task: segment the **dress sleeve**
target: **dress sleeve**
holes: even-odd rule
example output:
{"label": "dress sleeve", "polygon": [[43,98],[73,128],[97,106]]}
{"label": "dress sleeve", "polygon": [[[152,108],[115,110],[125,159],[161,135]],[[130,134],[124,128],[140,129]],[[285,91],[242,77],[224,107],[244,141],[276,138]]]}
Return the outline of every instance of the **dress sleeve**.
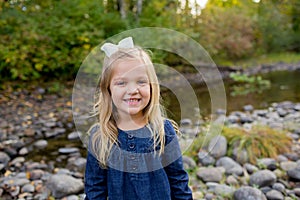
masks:
{"label": "dress sleeve", "polygon": [[187,172],[184,170],[181,152],[176,133],[170,121],[166,120],[165,123],[166,144],[164,153],[162,156],[162,162],[170,184],[171,190],[171,194],[172,200],[191,200],[193,199],[191,190],[190,189],[188,185],[189,179]]}
{"label": "dress sleeve", "polygon": [[[85,193],[86,195],[85,200],[106,200],[108,195],[107,188],[107,170],[102,168],[101,167],[98,161],[90,151],[91,150],[88,150],[86,166],[85,173]],[[92,133],[96,130],[92,130],[91,132],[90,139],[94,133]],[[89,148],[87,149],[90,149],[90,141],[89,144]]]}

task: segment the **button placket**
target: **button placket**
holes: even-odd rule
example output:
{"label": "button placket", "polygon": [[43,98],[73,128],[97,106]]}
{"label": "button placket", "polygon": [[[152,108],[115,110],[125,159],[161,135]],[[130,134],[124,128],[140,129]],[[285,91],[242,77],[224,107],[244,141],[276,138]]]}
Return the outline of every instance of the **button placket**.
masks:
{"label": "button placket", "polygon": [[128,160],[128,164],[129,164],[128,166],[130,171],[134,173],[135,172],[138,170],[138,163],[136,158],[137,158],[136,152],[137,153],[138,153],[137,150],[136,145],[136,141],[135,137],[131,134],[128,134],[127,137],[127,145],[128,143],[127,148],[128,153],[129,151]]}

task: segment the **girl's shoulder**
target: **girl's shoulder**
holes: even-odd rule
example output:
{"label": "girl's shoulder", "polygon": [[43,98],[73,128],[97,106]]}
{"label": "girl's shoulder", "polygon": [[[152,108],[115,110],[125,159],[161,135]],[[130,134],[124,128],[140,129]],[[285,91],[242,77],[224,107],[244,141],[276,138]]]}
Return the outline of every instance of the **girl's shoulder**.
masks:
{"label": "girl's shoulder", "polygon": [[164,121],[164,126],[165,134],[168,135],[175,135],[179,134],[179,129],[177,124],[174,120],[168,119],[166,118]]}
{"label": "girl's shoulder", "polygon": [[92,125],[89,129],[87,133],[89,137],[93,136],[96,132],[100,130],[100,125],[99,124],[96,124]]}

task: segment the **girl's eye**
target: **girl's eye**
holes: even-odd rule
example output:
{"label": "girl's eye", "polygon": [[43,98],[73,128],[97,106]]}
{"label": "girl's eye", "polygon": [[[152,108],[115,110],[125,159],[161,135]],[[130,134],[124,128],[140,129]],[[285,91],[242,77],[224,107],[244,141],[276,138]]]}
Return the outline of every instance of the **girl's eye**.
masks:
{"label": "girl's eye", "polygon": [[140,85],[144,85],[148,83],[148,81],[146,80],[139,80],[138,83]]}
{"label": "girl's eye", "polygon": [[125,81],[117,81],[115,84],[119,86],[121,86],[125,85]]}

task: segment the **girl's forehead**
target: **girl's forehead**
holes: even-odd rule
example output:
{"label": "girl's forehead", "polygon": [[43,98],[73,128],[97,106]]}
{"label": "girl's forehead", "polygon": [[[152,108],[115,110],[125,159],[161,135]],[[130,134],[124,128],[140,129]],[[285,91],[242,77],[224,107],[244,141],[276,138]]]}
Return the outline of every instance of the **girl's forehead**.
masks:
{"label": "girl's forehead", "polygon": [[142,60],[138,59],[127,59],[125,60],[121,60],[115,63],[115,64],[113,67],[113,75],[122,74],[131,74],[131,75],[135,73],[146,73],[147,67],[145,63]]}

